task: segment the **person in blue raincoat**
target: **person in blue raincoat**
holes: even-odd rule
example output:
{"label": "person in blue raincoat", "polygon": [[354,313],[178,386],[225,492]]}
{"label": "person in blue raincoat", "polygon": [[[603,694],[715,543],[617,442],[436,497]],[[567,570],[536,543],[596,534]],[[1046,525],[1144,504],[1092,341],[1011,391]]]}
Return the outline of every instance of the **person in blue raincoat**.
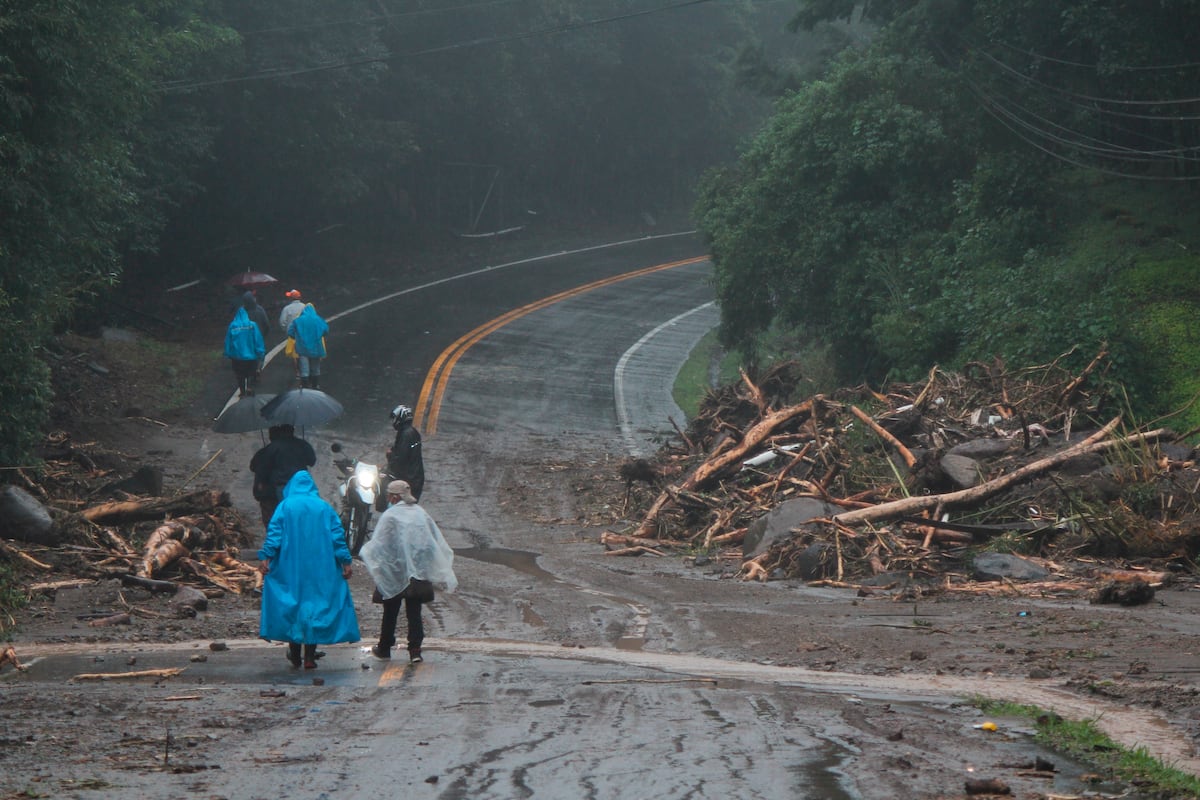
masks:
{"label": "person in blue raincoat", "polygon": [[330,329],[327,322],[317,314],[314,306],[309,302],[303,310],[289,325],[287,332],[288,336],[295,340],[295,351],[297,355],[299,374],[302,387],[319,389],[322,359],[326,356],[325,337]]}
{"label": "person in blue raincoat", "polygon": [[288,660],[296,667],[301,666],[301,649],[303,645],[303,666],[307,669],[316,668],[317,645],[360,641],[360,632],[353,601],[347,581],[351,575],[351,556],[336,509],[320,497],[316,484],[308,470],[300,470],[293,475],[284,488],[283,497],[269,523],[263,546],[258,552],[263,579],[260,625],[260,637],[266,640],[288,642]]}
{"label": "person in blue raincoat", "polygon": [[240,398],[254,393],[254,382],[265,354],[265,344],[259,326],[251,320],[245,307],[239,307],[227,328],[224,347],[224,357],[231,359]]}

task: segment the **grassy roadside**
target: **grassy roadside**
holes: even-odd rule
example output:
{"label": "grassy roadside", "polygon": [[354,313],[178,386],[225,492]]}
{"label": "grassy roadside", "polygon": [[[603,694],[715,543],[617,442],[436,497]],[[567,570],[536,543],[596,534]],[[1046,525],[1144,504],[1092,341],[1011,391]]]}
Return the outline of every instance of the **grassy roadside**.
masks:
{"label": "grassy roadside", "polygon": [[726,352],[717,341],[716,330],[706,334],[697,344],[679,371],[673,390],[673,398],[689,419],[695,416],[705,395],[710,388],[737,380],[739,361],[737,354]]}
{"label": "grassy roadside", "polygon": [[1200,796],[1200,778],[1178,770],[1151,756],[1146,750],[1124,748],[1106,735],[1091,721],[1068,720],[1036,706],[978,698],[972,703],[987,715],[1028,718],[1036,724],[1035,739],[1040,743],[1100,770],[1106,779],[1135,785],[1140,793],[1163,800],[1192,800]]}

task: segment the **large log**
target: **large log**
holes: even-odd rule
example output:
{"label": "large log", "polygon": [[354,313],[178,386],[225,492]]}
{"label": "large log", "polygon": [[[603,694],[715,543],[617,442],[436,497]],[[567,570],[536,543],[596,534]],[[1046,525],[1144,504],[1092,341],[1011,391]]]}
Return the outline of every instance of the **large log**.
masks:
{"label": "large log", "polygon": [[130,574],[124,574],[120,576],[121,583],[126,586],[134,586],[145,589],[153,593],[177,594],[180,585],[172,581],[151,579],[151,578]]}
{"label": "large log", "polygon": [[1113,420],[1097,433],[1080,443],[1045,459],[1034,462],[997,478],[974,487],[944,494],[915,496],[846,512],[833,517],[834,522],[850,527],[908,515],[935,508],[969,507],[1013,486],[1051,469],[1078,456],[1163,438],[1173,438],[1175,433],[1167,428],[1105,441],[1099,441],[1116,427],[1118,420]]}
{"label": "large log", "polygon": [[231,502],[227,492],[215,490],[201,490],[176,498],[154,498],[106,503],[86,509],[79,513],[86,519],[93,522],[124,523],[209,512],[218,507],[230,506]]}

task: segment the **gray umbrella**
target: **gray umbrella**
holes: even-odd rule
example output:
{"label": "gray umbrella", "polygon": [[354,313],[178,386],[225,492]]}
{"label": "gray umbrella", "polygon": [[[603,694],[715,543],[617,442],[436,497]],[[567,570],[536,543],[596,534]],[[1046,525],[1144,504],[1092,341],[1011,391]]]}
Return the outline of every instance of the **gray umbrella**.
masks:
{"label": "gray umbrella", "polygon": [[298,428],[318,426],[343,414],[343,406],[331,396],[319,390],[301,388],[288,391],[278,395],[263,407],[260,413],[267,425],[288,424]]}
{"label": "gray umbrella", "polygon": [[264,429],[272,424],[261,415],[262,409],[276,397],[272,394],[246,396],[240,399],[224,410],[218,417],[213,426],[213,431],[221,433],[241,433]]}

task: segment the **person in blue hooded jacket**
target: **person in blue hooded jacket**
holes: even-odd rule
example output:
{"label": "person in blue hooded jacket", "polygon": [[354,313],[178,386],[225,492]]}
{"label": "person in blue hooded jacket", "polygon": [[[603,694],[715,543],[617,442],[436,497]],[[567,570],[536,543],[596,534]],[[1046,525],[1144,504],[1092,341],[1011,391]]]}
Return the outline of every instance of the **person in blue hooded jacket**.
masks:
{"label": "person in blue hooded jacket", "polygon": [[295,340],[295,351],[297,355],[299,375],[302,387],[319,389],[322,359],[326,356],[325,337],[330,329],[327,322],[318,315],[313,304],[308,303],[303,310],[289,325],[287,332],[289,337]]}
{"label": "person in blue hooded jacket", "polygon": [[251,320],[245,307],[239,307],[227,328],[224,347],[224,356],[231,360],[240,398],[254,393],[254,382],[259,370],[259,366],[265,355],[265,344],[259,326]]}
{"label": "person in blue hooded jacket", "polygon": [[260,637],[269,641],[285,641],[289,644],[287,657],[295,668],[302,664],[307,670],[317,667],[317,645],[360,641],[360,632],[353,601],[347,581],[351,575],[351,556],[336,509],[320,497],[316,484],[308,470],[300,470],[293,475],[284,488],[282,502],[277,506],[268,526],[263,546],[258,552],[259,570],[264,576],[261,602]]}

